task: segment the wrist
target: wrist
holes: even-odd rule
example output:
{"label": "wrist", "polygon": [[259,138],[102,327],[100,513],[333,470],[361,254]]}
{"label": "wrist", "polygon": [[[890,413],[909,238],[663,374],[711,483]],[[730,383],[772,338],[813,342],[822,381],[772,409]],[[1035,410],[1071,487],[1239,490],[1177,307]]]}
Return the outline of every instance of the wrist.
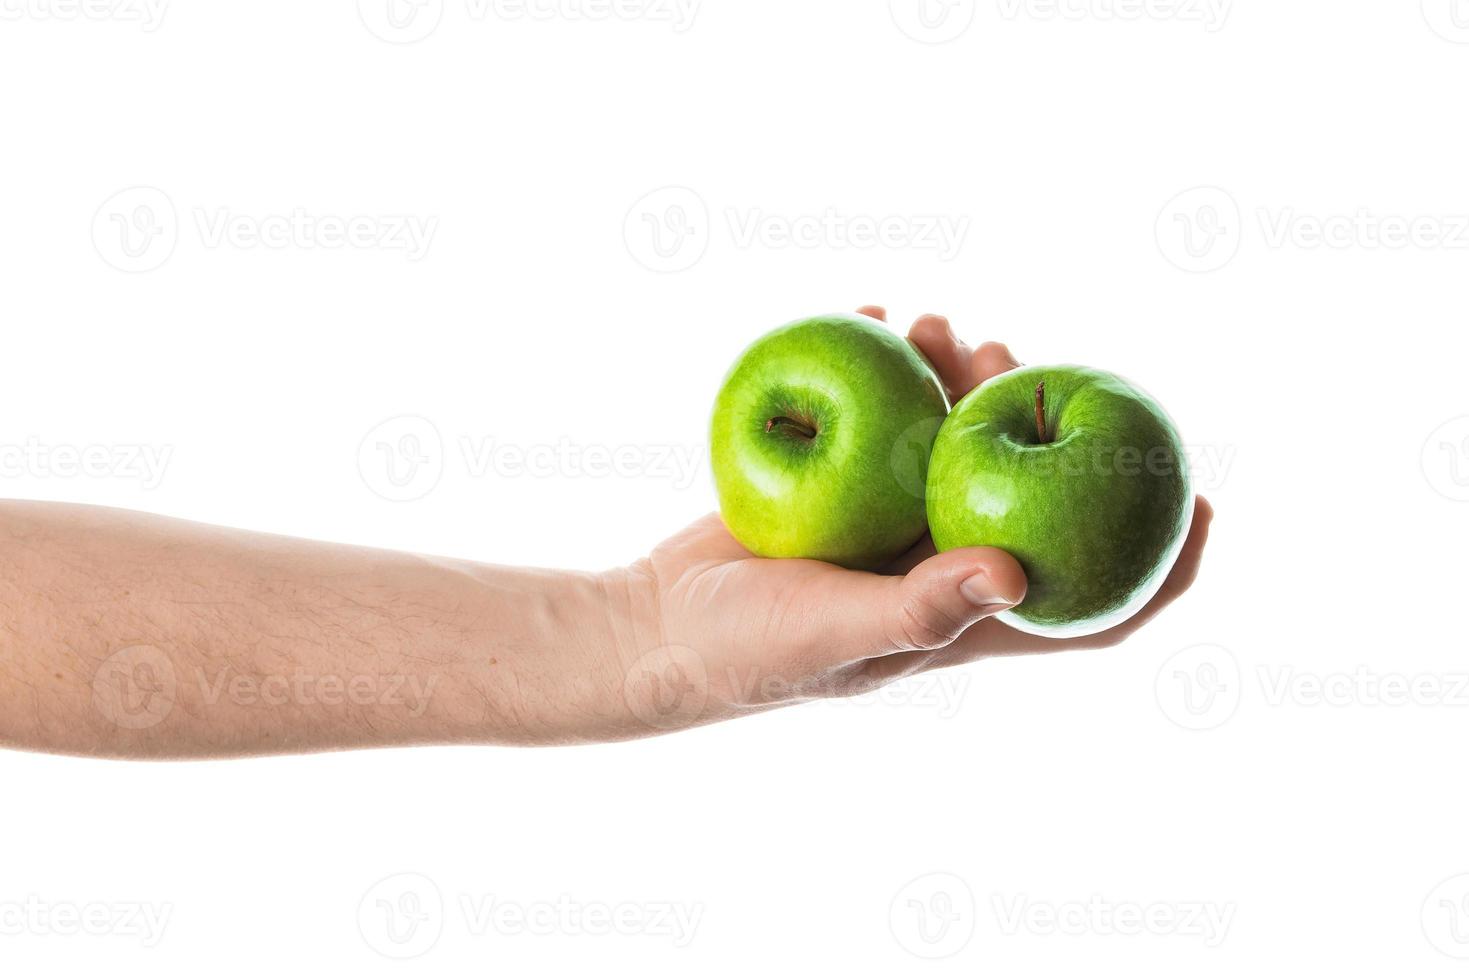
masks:
{"label": "wrist", "polygon": [[629,703],[625,688],[647,652],[657,649],[661,643],[657,612],[657,590],[650,572],[639,564],[598,573],[495,571],[485,578],[484,618],[516,626],[516,634],[493,655],[476,657],[471,684],[479,691],[487,708],[477,740],[505,744],[552,745],[612,741],[652,734]]}
{"label": "wrist", "polygon": [[606,571],[596,576],[597,591],[601,606],[601,621],[604,625],[598,671],[604,678],[606,698],[604,717],[616,731],[603,733],[615,738],[636,738],[661,732],[656,710],[649,721],[648,697],[644,688],[649,681],[656,681],[659,667],[655,662],[667,648],[657,578],[645,558],[630,565]]}

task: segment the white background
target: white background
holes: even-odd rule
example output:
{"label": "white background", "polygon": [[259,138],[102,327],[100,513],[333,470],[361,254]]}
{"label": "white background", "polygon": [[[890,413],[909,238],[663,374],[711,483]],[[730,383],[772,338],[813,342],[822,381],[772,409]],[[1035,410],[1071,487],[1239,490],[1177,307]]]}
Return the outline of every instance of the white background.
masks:
{"label": "white background", "polygon": [[[381,2],[166,4],[0,1],[0,262],[6,369],[0,400],[5,495],[103,503],[244,527],[504,562],[596,568],[626,562],[714,504],[703,457],[707,410],[723,372],[746,341],[793,317],[881,302],[900,320],[939,310],[969,339],[1006,339],[1026,362],[1077,361],[1131,376],[1166,404],[1207,466],[1199,479],[1219,513],[1196,589],[1121,650],[979,664],[851,704],[819,704],[643,743],[569,750],[423,750],[146,766],[12,754],[1,757],[0,961],[8,975],[657,976],[1010,976],[1461,975],[1469,941],[1463,742],[1469,718],[1462,567],[1469,502],[1469,393],[1465,393],[1469,4],[1079,0],[935,0],[925,13],[905,0],[713,0],[587,8],[432,0],[394,29]],[[522,935],[476,919],[486,900],[549,917]],[[24,909],[97,913],[102,935],[63,935]],[[644,923],[628,935],[578,932],[576,912],[602,908]],[[334,248],[303,228],[356,218],[357,241]],[[418,933],[387,933],[381,900],[408,912],[419,898]],[[161,937],[126,924],[134,905],[167,917]],[[956,249],[934,248],[933,219],[964,229]],[[692,936],[656,924],[668,909],[699,917]],[[431,231],[414,246],[393,230],[405,217]],[[620,474],[596,469],[598,455],[622,447]]]}

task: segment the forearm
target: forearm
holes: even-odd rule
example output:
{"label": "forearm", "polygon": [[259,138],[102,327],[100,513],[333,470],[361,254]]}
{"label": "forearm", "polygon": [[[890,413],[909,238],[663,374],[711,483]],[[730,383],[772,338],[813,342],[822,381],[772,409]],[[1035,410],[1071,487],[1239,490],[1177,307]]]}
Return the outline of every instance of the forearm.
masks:
{"label": "forearm", "polygon": [[405,744],[548,743],[622,736],[630,724],[619,689],[624,665],[644,643],[627,608],[634,600],[626,576],[515,569],[262,535],[127,512],[61,504],[0,502],[0,742],[13,746],[76,753],[149,757],[205,756]]}

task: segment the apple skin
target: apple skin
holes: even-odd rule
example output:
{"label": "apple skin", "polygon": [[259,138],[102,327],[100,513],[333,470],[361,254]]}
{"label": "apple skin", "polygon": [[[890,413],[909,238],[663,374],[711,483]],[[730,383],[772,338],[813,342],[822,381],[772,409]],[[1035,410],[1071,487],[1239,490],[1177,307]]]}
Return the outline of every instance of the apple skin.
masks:
{"label": "apple skin", "polygon": [[943,387],[931,366],[910,342],[892,333],[883,322],[860,315],[830,315],[794,322],[766,334],[743,352],[723,382],[713,410],[710,448],[713,473],[724,523],[740,544],[761,557],[816,559],[858,569],[875,569],[900,555],[922,537],[926,529],[926,473],[931,444],[949,408]]}
{"label": "apple skin", "polygon": [[[1157,403],[1139,388],[1108,372],[1067,365],[1022,368],[994,377],[959,401],[938,434],[929,467],[928,512],[932,536],[939,551],[968,546],[994,546],[1013,554],[1027,573],[1029,586],[1024,601],[998,618],[1027,633],[1057,637],[1083,636],[1110,628],[1132,616],[1156,593],[1178,555],[1192,519],[1193,495],[1185,451],[1174,425]],[[1039,441],[1036,419],[1036,389],[1043,381],[1047,442]]]}

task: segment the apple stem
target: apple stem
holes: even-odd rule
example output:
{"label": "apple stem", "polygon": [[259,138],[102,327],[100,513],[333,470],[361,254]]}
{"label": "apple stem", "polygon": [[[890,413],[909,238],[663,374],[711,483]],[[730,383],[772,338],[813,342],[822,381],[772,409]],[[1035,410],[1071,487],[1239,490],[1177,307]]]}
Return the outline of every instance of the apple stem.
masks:
{"label": "apple stem", "polygon": [[771,432],[779,425],[789,426],[803,437],[809,440],[815,438],[817,434],[816,430],[789,417],[781,416],[768,420],[765,427],[767,433]]}
{"label": "apple stem", "polygon": [[1035,397],[1035,416],[1038,439],[1041,444],[1049,442],[1046,431],[1044,393],[1045,389],[1045,382],[1041,381],[1036,388]]}

